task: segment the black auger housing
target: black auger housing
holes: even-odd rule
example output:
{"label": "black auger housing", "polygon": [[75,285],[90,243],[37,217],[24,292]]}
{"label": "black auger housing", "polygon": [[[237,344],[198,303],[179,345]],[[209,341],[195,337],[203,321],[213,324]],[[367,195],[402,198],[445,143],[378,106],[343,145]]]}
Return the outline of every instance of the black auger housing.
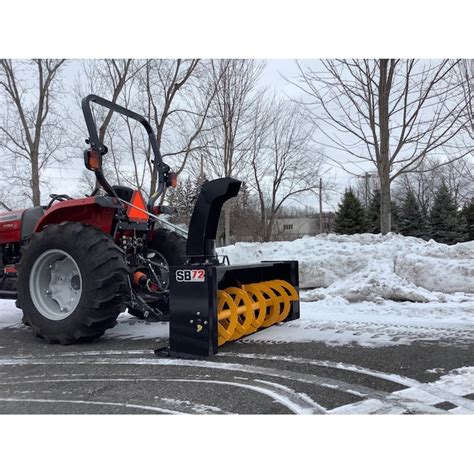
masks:
{"label": "black auger housing", "polygon": [[[298,319],[300,314],[299,303],[297,296],[299,290],[298,261],[278,261],[247,265],[229,265],[219,262],[215,244],[218,222],[223,204],[229,199],[237,195],[241,185],[241,181],[231,178],[222,178],[204,183],[191,218],[187,243],[188,264],[170,268],[170,336],[168,350],[157,352],[175,356],[208,356],[217,353],[223,339],[219,334],[223,330],[221,316],[224,311],[237,313],[241,329],[245,324],[242,314],[251,316],[251,312],[262,311],[277,313],[276,306],[288,304],[289,308],[285,321]],[[240,304],[223,309],[222,299],[225,291],[241,297]],[[285,282],[295,291],[290,295],[281,290]],[[259,299],[267,302],[267,308],[256,308]],[[251,325],[250,334],[265,326],[265,322],[259,327]],[[249,293],[254,297],[245,298],[238,290]],[[242,309],[246,303],[247,307],[244,313],[239,314]],[[264,322],[264,317],[260,314],[260,319]],[[247,335],[238,332],[238,336]],[[281,282],[279,287],[275,282]]]}

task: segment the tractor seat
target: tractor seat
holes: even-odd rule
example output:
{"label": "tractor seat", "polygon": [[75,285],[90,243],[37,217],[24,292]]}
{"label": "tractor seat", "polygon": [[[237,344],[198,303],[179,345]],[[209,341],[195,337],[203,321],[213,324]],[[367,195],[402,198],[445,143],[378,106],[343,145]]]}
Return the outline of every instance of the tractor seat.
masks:
{"label": "tractor seat", "polygon": [[23,212],[21,220],[21,239],[24,240],[30,238],[37,223],[44,214],[44,206],[38,206],[31,208],[27,209]]}
{"label": "tractor seat", "polygon": [[134,190],[132,188],[124,186],[117,185],[113,185],[112,188],[115,192],[119,198],[127,202],[131,201]]}

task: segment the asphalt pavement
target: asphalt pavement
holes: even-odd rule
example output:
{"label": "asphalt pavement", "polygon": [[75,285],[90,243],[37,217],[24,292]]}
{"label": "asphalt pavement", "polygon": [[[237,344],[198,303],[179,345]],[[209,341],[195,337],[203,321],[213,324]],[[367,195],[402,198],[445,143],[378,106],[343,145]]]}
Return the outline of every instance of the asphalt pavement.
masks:
{"label": "asphalt pavement", "polygon": [[323,343],[282,343],[278,344],[239,342],[225,345],[219,354],[204,360],[193,360],[156,357],[153,350],[164,342],[154,339],[128,339],[105,336],[95,342],[70,346],[48,345],[33,336],[27,327],[0,329],[0,414],[176,414],[180,413],[203,414],[272,414],[383,413],[409,414],[426,413],[474,413],[474,392],[472,380],[453,390],[440,379],[464,367],[474,367],[474,344],[454,344],[452,340],[427,341],[377,348],[366,348],[356,345],[328,346]]}

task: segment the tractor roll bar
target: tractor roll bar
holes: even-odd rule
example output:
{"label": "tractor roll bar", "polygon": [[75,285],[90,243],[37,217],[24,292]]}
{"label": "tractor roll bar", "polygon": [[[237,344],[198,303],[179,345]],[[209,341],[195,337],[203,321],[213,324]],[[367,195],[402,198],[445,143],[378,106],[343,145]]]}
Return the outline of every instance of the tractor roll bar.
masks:
{"label": "tractor roll bar", "polygon": [[[88,142],[92,149],[104,155],[108,152],[107,148],[100,140],[97,131],[97,127],[92,114],[90,103],[94,102],[112,111],[128,117],[141,123],[147,132],[154,157],[153,163],[158,175],[158,184],[156,192],[150,198],[148,204],[149,209],[151,209],[167,183],[168,173],[171,169],[167,164],[163,162],[157,143],[155,134],[150,124],[145,117],[117,104],[98,96],[92,94],[85,97],[82,101],[82,108],[89,136]],[[107,193],[115,196],[115,193],[105,178],[102,171],[96,171],[96,176],[98,181],[106,191]]]}

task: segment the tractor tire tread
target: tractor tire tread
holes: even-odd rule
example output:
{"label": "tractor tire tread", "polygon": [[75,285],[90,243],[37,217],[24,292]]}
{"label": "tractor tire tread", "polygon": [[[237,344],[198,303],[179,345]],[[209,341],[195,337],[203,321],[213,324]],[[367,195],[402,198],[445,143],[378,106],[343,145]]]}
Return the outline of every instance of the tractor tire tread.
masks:
{"label": "tractor tire tread", "polygon": [[[22,249],[22,257],[18,266],[18,297],[17,306],[24,310],[23,322],[31,327],[34,334],[48,343],[58,343],[64,345],[93,340],[103,335],[106,330],[116,325],[117,316],[125,310],[129,289],[129,273],[124,253],[109,237],[97,228],[77,222],[65,222],[60,224],[49,225],[41,232],[33,234],[29,244]],[[82,252],[78,264],[86,269],[86,278],[87,288],[83,287],[84,292],[78,306],[71,316],[60,322],[70,321],[53,328],[50,320],[42,317],[34,307],[28,290],[29,270],[37,253],[44,251],[44,246],[49,244],[61,246],[61,242],[75,242]]]}

